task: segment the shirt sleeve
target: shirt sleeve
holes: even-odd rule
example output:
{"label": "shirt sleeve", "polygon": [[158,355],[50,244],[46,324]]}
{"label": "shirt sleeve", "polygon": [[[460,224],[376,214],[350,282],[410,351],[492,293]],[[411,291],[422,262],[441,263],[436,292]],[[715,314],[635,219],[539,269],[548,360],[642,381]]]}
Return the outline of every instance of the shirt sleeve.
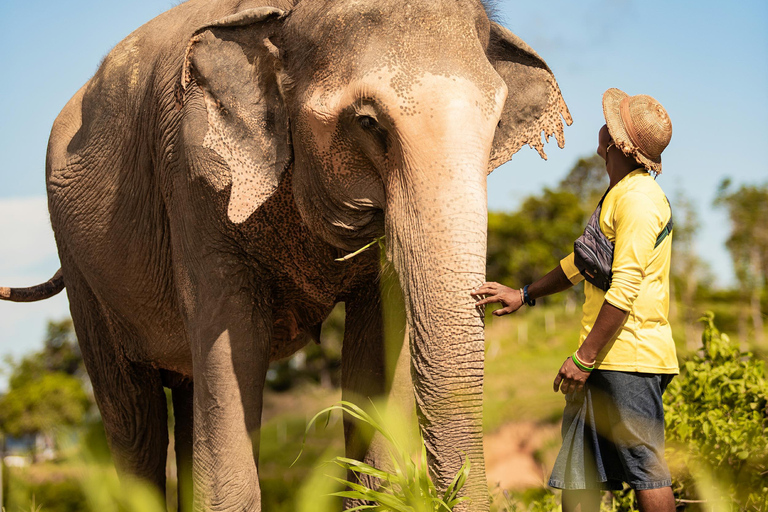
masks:
{"label": "shirt sleeve", "polygon": [[584,280],[583,276],[575,265],[574,258],[574,254],[573,252],[567,256],[560,261],[560,265],[564,273],[571,283],[575,285]]}
{"label": "shirt sleeve", "polygon": [[642,281],[646,274],[647,264],[655,245],[656,239],[663,226],[663,220],[657,207],[651,199],[642,193],[628,192],[617,204],[612,218],[615,232],[615,245],[612,269],[613,273],[611,287],[606,293],[605,300],[623,311],[630,311],[634,302],[638,295]]}

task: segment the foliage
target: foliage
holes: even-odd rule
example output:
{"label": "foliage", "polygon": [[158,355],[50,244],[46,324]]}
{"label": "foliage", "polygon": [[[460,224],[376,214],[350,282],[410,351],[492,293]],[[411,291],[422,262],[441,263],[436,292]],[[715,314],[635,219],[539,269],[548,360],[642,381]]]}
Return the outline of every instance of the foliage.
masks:
{"label": "foliage", "polygon": [[49,321],[47,325],[46,337],[44,341],[43,360],[46,369],[51,372],[58,371],[72,375],[81,374],[84,370],[84,366],[78,343],[71,318],[66,318],[59,321]]}
{"label": "foliage", "polygon": [[[39,509],[45,512],[80,512],[86,509],[87,502],[78,479],[78,473],[72,469],[50,464],[44,464],[26,468],[9,470],[8,492],[6,498],[6,509],[10,511],[29,510]],[[33,509],[31,504],[35,504]]]}
{"label": "foliage", "polygon": [[[273,397],[283,401],[284,413],[262,424],[259,457],[259,477],[261,489],[262,510],[273,512],[328,512],[341,510],[341,499],[327,495],[339,489],[337,484],[326,475],[343,476],[342,469],[327,463],[332,457],[344,454],[343,427],[340,418],[334,417],[329,425],[318,425],[304,443],[301,459],[292,465],[296,455],[295,450],[286,447],[300,446],[305,435],[307,418],[303,412],[304,406],[296,407],[294,398],[287,395],[308,394],[310,385],[306,384]],[[322,390],[323,396],[312,396],[304,402],[330,404],[338,400],[338,393]]]}
{"label": "foliage", "polygon": [[84,366],[71,319],[68,318],[60,321],[48,321],[46,336],[41,350],[26,356],[17,362],[6,360],[6,365],[10,368],[9,387],[14,388],[22,387],[27,381],[39,379],[46,373],[61,373],[72,376],[85,376]]}
{"label": "foliage", "polygon": [[52,434],[59,428],[80,425],[90,405],[90,400],[83,387],[84,375],[82,361],[71,320],[67,319],[59,322],[49,322],[43,349],[25,357],[18,362],[5,361],[10,368],[9,391],[0,398],[0,427],[5,433],[18,437],[27,435]]}
{"label": "foliage", "polygon": [[713,281],[708,265],[700,258],[696,246],[696,237],[700,224],[695,207],[689,198],[681,192],[676,195],[672,209],[674,220],[674,227],[672,239],[672,253],[670,279],[670,292],[675,304],[681,307],[678,325],[685,334],[686,348],[692,349],[698,345],[699,333],[696,327],[696,320],[701,314],[698,304],[702,295]]}
{"label": "foliage", "polygon": [[607,174],[605,161],[599,155],[595,154],[589,157],[582,157],[576,162],[564,179],[559,183],[559,190],[570,192],[578,198],[585,211],[592,211],[609,186],[609,179]]}
{"label": "foliage", "polygon": [[[560,512],[561,508],[560,499],[555,492],[548,488],[533,488],[525,491],[510,492],[506,490],[502,491],[498,489],[491,493],[491,505],[490,512]],[[600,512],[631,512],[637,510],[634,491],[625,484],[624,490],[604,493],[600,505]]]}
{"label": "foliage", "polygon": [[57,427],[79,425],[89,405],[89,401],[79,380],[64,373],[56,372],[46,374],[41,377],[30,380],[25,380],[10,389],[0,400],[0,425],[6,433],[18,437],[43,433],[53,433]]}
{"label": "foliage", "polygon": [[760,186],[742,185],[738,190],[732,190],[730,180],[726,179],[721,183],[715,204],[726,208],[730,217],[732,230],[726,244],[732,256],[737,276],[740,280],[761,279],[761,285],[765,287],[765,281],[768,277],[768,225],[765,220],[768,216],[768,184]]}
{"label": "foliage", "polygon": [[529,283],[540,277],[556,266],[563,257],[571,252],[574,240],[580,235],[586,220],[586,214],[580,205],[577,197],[570,192],[545,189],[541,196],[533,196],[526,199],[519,211],[514,213],[490,212],[488,218],[487,280],[509,283]]}
{"label": "foliage", "polygon": [[573,242],[582,233],[588,217],[609,185],[604,161],[597,155],[578,160],[555,189],[546,189],[539,195],[527,197],[517,212],[489,212],[488,228],[487,280],[516,286],[534,281],[555,267],[561,259],[573,250]]}
{"label": "foliage", "polygon": [[730,180],[726,179],[721,184],[715,204],[727,208],[731,223],[731,233],[726,243],[731,255],[736,275],[743,293],[743,300],[750,304],[754,335],[756,343],[761,345],[764,341],[763,334],[764,326],[763,317],[765,309],[764,304],[768,287],[768,222],[768,184],[760,186],[743,185],[737,190],[731,190]]}
{"label": "foliage", "polygon": [[340,411],[371,427],[386,441],[389,457],[388,462],[391,468],[376,468],[363,462],[344,457],[336,457],[333,462],[357,477],[356,483],[334,476],[336,481],[346,486],[348,490],[331,493],[335,496],[367,502],[349,510],[369,510],[383,512],[450,512],[458,504],[469,498],[458,496],[469,475],[471,467],[467,458],[447,489],[442,493],[436,488],[429,475],[427,464],[426,447],[420,438],[420,456],[417,463],[411,458],[413,443],[403,425],[407,423],[392,416],[379,414],[377,419],[353,403],[342,401],[321,411],[310,420],[306,432],[324,414],[335,410]]}
{"label": "foliage", "polygon": [[[684,364],[681,375],[670,384],[665,395],[668,454],[677,481],[676,486],[680,497],[687,499],[699,497],[712,500],[725,500],[743,510],[766,510],[768,506],[768,403],[768,388],[763,361],[757,360],[750,352],[742,353],[738,345],[715,327],[713,313],[707,313],[704,318],[703,349]],[[721,490],[722,496],[706,496],[714,482]]]}
{"label": "foliage", "polygon": [[[73,446],[65,446],[64,452],[70,454],[56,463],[35,464],[24,468],[8,468],[9,490],[6,505],[8,511],[30,510],[31,503],[37,503],[43,512],[165,512],[166,508],[158,491],[151,485],[126,477],[118,478],[105,439],[102,426],[98,423],[89,423],[76,438],[68,440]],[[67,441],[62,439],[61,444],[66,445]]]}
{"label": "foliage", "polygon": [[334,308],[329,316],[323,324],[320,337],[321,343],[310,341],[305,347],[289,358],[271,363],[267,375],[266,383],[269,388],[279,392],[288,390],[301,382],[311,382],[330,388],[337,388],[340,384],[341,349],[344,330],[345,312],[344,305],[340,304]]}
{"label": "foliage", "polygon": [[519,493],[511,493],[506,490],[502,491],[498,489],[491,493],[491,505],[490,512],[552,512],[559,511],[561,508],[557,497],[549,488],[538,488]]}

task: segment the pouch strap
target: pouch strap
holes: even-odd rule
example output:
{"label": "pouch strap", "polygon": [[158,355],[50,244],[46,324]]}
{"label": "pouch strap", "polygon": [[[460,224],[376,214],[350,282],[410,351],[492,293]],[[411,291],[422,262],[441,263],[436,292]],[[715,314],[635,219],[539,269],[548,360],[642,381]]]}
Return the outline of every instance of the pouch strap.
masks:
{"label": "pouch strap", "polygon": [[654,249],[658,247],[665,238],[672,232],[674,224],[673,217],[671,209],[671,205],[669,202],[667,197],[665,195],[665,199],[670,209],[670,219],[657,238]]}
{"label": "pouch strap", "polygon": [[658,247],[661,243],[672,231],[674,225],[673,220],[671,216],[669,221],[657,238],[654,249]]}

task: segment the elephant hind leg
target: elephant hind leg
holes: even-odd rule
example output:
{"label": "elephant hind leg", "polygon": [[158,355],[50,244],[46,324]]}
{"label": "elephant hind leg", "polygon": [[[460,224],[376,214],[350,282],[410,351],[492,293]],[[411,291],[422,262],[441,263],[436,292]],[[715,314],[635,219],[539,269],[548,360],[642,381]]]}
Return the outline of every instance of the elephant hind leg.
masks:
{"label": "elephant hind leg", "polygon": [[120,323],[109,317],[105,310],[79,273],[70,270],[65,276],[73,321],[86,368],[92,384],[95,398],[100,411],[108,443],[120,476],[130,475],[154,486],[165,496],[167,448],[168,444],[167,403],[159,371],[147,366],[134,364],[126,360],[119,347],[132,340],[130,330],[119,327]]}

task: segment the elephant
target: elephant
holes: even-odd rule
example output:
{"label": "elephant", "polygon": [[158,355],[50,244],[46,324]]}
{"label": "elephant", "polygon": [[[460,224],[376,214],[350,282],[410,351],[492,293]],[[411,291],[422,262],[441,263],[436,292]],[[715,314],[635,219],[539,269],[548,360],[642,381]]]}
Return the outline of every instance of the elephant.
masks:
{"label": "elephant", "polygon": [[[38,301],[66,288],[76,332],[118,471],[145,479],[164,491],[167,440],[165,386],[172,389],[178,465],[190,469],[196,510],[259,511],[258,454],[263,389],[269,362],[292,354],[320,333],[318,328],[337,302],[347,306],[342,361],[342,398],[363,405],[387,392],[379,252],[375,247],[346,260],[342,257],[385,235],[385,255],[397,273],[404,301],[414,402],[436,487],[445,489],[467,457],[472,465],[459,510],[488,511],[489,505],[483,458],[482,425],[484,317],[470,293],[485,280],[488,174],[526,144],[544,155],[542,134],[564,145],[564,126],[572,120],[551,69],[527,44],[491,18],[481,0],[188,0],[132,32],[106,56],[94,76],[71,98],[54,122],[47,150],[46,177],[49,210],[62,269],[47,283],[26,289],[0,288],[0,298]],[[345,417],[346,455],[377,466],[384,455]]]}

